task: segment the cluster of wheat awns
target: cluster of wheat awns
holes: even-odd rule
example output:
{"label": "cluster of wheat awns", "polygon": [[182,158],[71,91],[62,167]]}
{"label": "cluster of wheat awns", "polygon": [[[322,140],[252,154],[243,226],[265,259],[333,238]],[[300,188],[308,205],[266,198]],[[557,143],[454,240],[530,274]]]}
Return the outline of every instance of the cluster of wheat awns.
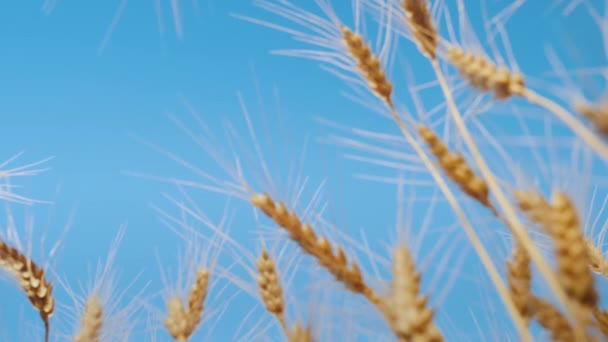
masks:
{"label": "cluster of wheat awns", "polygon": [[[556,116],[601,159],[608,160],[608,146],[601,136],[608,134],[608,100],[599,104],[577,103],[573,106],[579,117],[528,87],[523,75],[497,65],[485,56],[472,53],[443,39],[435,25],[426,0],[404,0],[399,13],[413,40],[433,68],[444,95],[450,119],[455,125],[473,162],[468,162],[463,154],[450,150],[448,146],[432,128],[420,122],[413,126],[404,120],[393,102],[394,88],[380,61],[362,35],[340,23],[343,46],[355,68],[366,81],[370,91],[383,101],[404,137],[423,163],[454,210],[468,238],[481,261],[523,341],[532,341],[529,323],[535,321],[557,341],[594,341],[608,338],[608,312],[601,308],[594,273],[608,278],[608,264],[600,248],[587,236],[580,215],[568,194],[556,188],[548,199],[539,191],[532,189],[518,189],[507,194],[488,165],[465,123],[441,68],[441,62],[450,64],[471,87],[480,92],[492,93],[497,101],[506,101],[513,97],[520,97]],[[445,338],[434,321],[434,312],[420,288],[421,277],[408,246],[400,243],[393,252],[392,280],[387,294],[380,294],[370,285],[357,261],[346,253],[344,248],[329,241],[284,204],[267,193],[252,193],[250,203],[271,219],[307,254],[349,291],[364,298],[378,311],[399,341],[441,341]],[[46,279],[44,270],[18,250],[0,240],[0,265],[13,275],[44,322],[48,340],[49,320],[55,309],[51,283]],[[513,238],[512,258],[506,262],[507,275],[501,276],[447,182],[455,183],[462,192],[477,202],[505,226]],[[286,302],[276,262],[264,248],[257,262],[259,295],[267,311],[275,316],[289,341],[314,341],[313,328],[297,321],[290,325],[285,314]],[[186,306],[178,296],[168,298],[165,328],[176,341],[188,341],[201,324],[211,274],[208,268],[200,268],[188,296]],[[103,308],[98,298],[93,296],[88,299],[82,319],[82,330],[74,337],[74,341],[98,341],[103,323]],[[529,232],[537,227],[552,243],[553,268]],[[533,273],[551,290],[549,294],[534,293],[532,286]],[[531,271],[534,264],[539,273]]]}

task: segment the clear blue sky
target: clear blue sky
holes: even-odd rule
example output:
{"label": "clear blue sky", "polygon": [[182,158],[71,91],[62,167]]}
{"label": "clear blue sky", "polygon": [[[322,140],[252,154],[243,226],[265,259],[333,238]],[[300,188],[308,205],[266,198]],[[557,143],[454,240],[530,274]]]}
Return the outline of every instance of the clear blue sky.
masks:
{"label": "clear blue sky", "polygon": [[[176,214],[175,207],[161,196],[164,191],[179,198],[179,192],[170,185],[124,175],[125,169],[159,176],[196,178],[193,174],[134,138],[138,136],[185,157],[203,169],[218,170],[214,162],[168,119],[169,112],[192,122],[180,98],[187,98],[220,137],[226,119],[233,121],[245,133],[237,92],[241,92],[262,139],[266,138],[261,108],[272,118],[279,99],[282,117],[287,121],[289,146],[297,151],[309,139],[305,169],[313,186],[328,177],[329,220],[342,225],[347,233],[365,232],[368,239],[389,245],[394,237],[396,191],[393,186],[353,179],[352,175],[359,172],[395,176],[394,172],[338,158],[342,153],[333,146],[319,144],[316,140],[336,131],[312,120],[319,116],[358,127],[396,134],[395,127],[341,96],[344,83],[320,69],[315,62],[272,55],[268,51],[279,48],[303,47],[285,34],[231,17],[232,12],[271,20],[276,19],[245,1],[179,1],[183,16],[183,39],[177,38],[169,0],[161,0],[162,33],[153,1],[128,1],[114,31],[100,50],[121,1],[90,1],[58,0],[50,14],[43,13],[40,0],[3,2],[0,7],[0,158],[4,160],[20,151],[25,152],[16,164],[56,156],[48,165],[53,169],[37,177],[19,180],[20,192],[35,198],[54,201],[54,206],[40,205],[25,211],[21,205],[12,206],[19,223],[32,214],[35,218],[35,231],[48,229],[49,247],[74,213],[72,224],[56,260],[57,272],[75,287],[87,278],[87,263],[94,264],[107,250],[121,223],[129,224],[116,261],[120,287],[128,285],[136,274],[143,273],[134,287],[148,285],[147,296],[163,290],[158,263],[172,268],[183,242],[163,225],[150,203]],[[526,74],[540,76],[549,70],[543,44],[554,44],[569,68],[605,65],[606,58],[599,31],[586,12],[580,9],[560,20],[559,8],[549,12],[544,1],[528,1],[506,26],[519,64]],[[487,318],[487,295],[472,278],[482,272],[466,244],[467,256],[455,284],[440,303],[439,319],[449,340],[474,339],[477,325],[495,330],[493,319],[508,327],[502,307],[495,318]],[[4,283],[0,287],[0,341],[18,341],[23,326],[42,327],[20,292]],[[202,331],[198,336],[228,340],[256,301],[246,299],[231,302],[220,323],[210,331]],[[250,210],[233,200],[239,210],[231,228],[235,237],[250,247],[256,226]],[[213,221],[220,221],[226,203],[221,197],[194,191],[198,204]],[[415,68],[417,80],[431,80],[429,74],[420,73],[415,64],[426,62],[417,55],[400,54],[398,62],[406,61]],[[147,341],[145,325],[138,325],[131,341]],[[584,83],[591,96],[600,94],[593,83]],[[435,98],[423,98],[427,109],[439,103]],[[469,307],[480,316],[476,324],[464,307]],[[335,10],[348,16],[349,7],[341,4]],[[473,22],[482,22],[477,10],[470,12]],[[66,302],[65,292],[57,286],[58,300]],[[447,217],[438,221],[435,230],[449,224]],[[275,132],[272,138],[279,146],[284,136]],[[170,340],[162,329],[157,337],[160,342]],[[60,316],[62,332],[72,332]],[[467,244],[461,234],[456,234],[458,243]],[[600,1],[588,1],[601,8]],[[259,306],[255,314],[265,314]],[[492,2],[494,14],[499,5]],[[452,279],[447,274],[440,282]]]}

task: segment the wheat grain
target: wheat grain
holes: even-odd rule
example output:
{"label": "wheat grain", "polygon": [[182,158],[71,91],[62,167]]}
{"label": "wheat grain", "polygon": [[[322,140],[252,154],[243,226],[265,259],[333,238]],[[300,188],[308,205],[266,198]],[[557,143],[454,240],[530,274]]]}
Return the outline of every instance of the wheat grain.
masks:
{"label": "wheat grain", "polygon": [[430,58],[435,59],[438,45],[438,34],[434,24],[429,10],[428,1],[424,0],[403,0],[402,5],[403,10],[405,11],[408,25],[417,44],[422,53],[426,55]]}
{"label": "wheat grain", "polygon": [[50,319],[54,312],[55,304],[55,300],[52,294],[53,288],[52,283],[45,278],[45,271],[32,260],[23,254],[15,248],[8,246],[4,241],[0,240],[0,266],[10,273],[16,279],[32,305],[39,313],[42,320],[45,326],[45,341],[49,341]]}
{"label": "wheat grain", "polygon": [[284,313],[285,305],[285,301],[283,292],[274,260],[271,258],[266,249],[263,249],[261,254],[257,262],[257,266],[259,274],[258,279],[258,284],[260,295],[267,310],[271,313],[276,316],[284,330],[287,331],[287,327]]}
{"label": "wheat grain", "polygon": [[433,322],[434,311],[427,307],[427,296],[420,296],[420,286],[421,274],[416,272],[415,265],[407,248],[401,245],[394,250],[392,292],[388,306],[390,310],[391,327],[400,341],[421,341],[436,342],[443,341],[442,335]]}
{"label": "wheat grain", "polygon": [[86,304],[84,312],[81,318],[82,326],[80,331],[74,338],[74,342],[100,342],[100,333],[103,323],[103,309],[97,296],[93,295],[88,298]]}
{"label": "wheat grain", "polygon": [[431,129],[423,125],[418,125],[418,131],[420,136],[426,143],[437,160],[439,164],[449,178],[457,184],[463,192],[470,196],[494,212],[496,211],[489,199],[489,191],[486,182],[480,177],[476,175],[462,155],[449,151],[449,149]]}
{"label": "wheat grain", "polygon": [[198,327],[201,321],[204,308],[204,303],[207,293],[207,289],[209,281],[209,271],[205,268],[200,268],[197,273],[195,282],[190,290],[188,298],[188,307],[184,308],[182,301],[178,296],[171,297],[167,302],[167,316],[165,320],[165,326],[173,338],[179,342],[186,342]]}

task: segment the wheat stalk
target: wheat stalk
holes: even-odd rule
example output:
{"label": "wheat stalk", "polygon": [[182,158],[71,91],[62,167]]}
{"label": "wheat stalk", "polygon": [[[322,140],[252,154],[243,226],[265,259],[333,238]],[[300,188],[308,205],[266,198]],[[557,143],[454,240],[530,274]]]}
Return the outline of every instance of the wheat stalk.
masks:
{"label": "wheat stalk", "polygon": [[284,314],[285,306],[285,300],[275,262],[269,255],[267,250],[263,249],[261,254],[257,262],[257,268],[259,273],[258,280],[258,284],[260,295],[268,312],[272,313],[279,321],[284,331],[288,334],[288,330]]}
{"label": "wheat stalk", "polygon": [[596,307],[593,310],[594,317],[596,318],[600,332],[607,338],[608,338],[608,311],[602,310]]}
{"label": "wheat stalk", "polygon": [[165,326],[173,338],[179,342],[186,342],[198,327],[201,321],[204,308],[204,302],[206,297],[210,274],[206,268],[200,268],[197,273],[195,282],[190,290],[188,298],[188,305],[185,309],[181,299],[177,296],[170,297],[167,303],[168,312],[165,321]]}
{"label": "wheat stalk", "polygon": [[[380,64],[375,62],[379,59],[374,57],[369,46],[363,43],[361,38],[345,26],[342,26],[343,40],[351,57],[356,61],[360,72],[367,81],[373,93],[383,100],[390,110],[393,118],[403,135],[418,155],[448,201],[462,225],[468,238],[479,257],[485,269],[488,273],[498,293],[514,322],[520,335],[526,341],[530,341],[531,337],[527,329],[525,321],[519,314],[511,299],[508,291],[496,269],[487,251],[481,242],[458,201],[433,163],[417,141],[412,135],[397,112],[391,99],[392,91],[392,86],[385,76]],[[369,69],[371,65],[376,69]]]}
{"label": "wheat stalk", "polygon": [[420,286],[421,274],[416,272],[415,265],[407,248],[400,244],[394,251],[392,288],[391,297],[389,302],[391,327],[400,341],[418,341],[439,342],[444,340],[442,335],[433,322],[434,311],[427,307],[428,297],[420,295]]}
{"label": "wheat stalk", "polygon": [[[442,91],[446,100],[450,115],[462,137],[490,190],[494,195],[499,206],[504,213],[504,217],[507,226],[522,245],[530,256],[532,260],[537,266],[553,292],[563,304],[567,306],[570,312],[575,313],[576,309],[569,300],[566,294],[560,286],[559,281],[547,262],[538,249],[517,216],[517,212],[501,188],[496,178],[487,164],[484,158],[466,126],[453,97],[452,91],[449,87],[442,70],[436,57],[425,54],[425,51],[421,51],[430,61]],[[410,20],[407,25],[415,25]],[[532,94],[526,93],[527,98]],[[511,81],[506,84],[511,86]],[[430,19],[430,12],[428,16]]]}
{"label": "wheat stalk", "polygon": [[45,341],[48,342],[50,329],[50,319],[54,312],[55,304],[55,300],[52,294],[53,287],[51,282],[45,278],[45,271],[32,260],[15,248],[9,246],[4,241],[0,240],[0,266],[9,272],[16,279],[32,305],[39,313],[42,320],[45,326]]}
{"label": "wheat stalk", "polygon": [[84,312],[81,318],[82,326],[80,331],[74,338],[74,342],[100,342],[100,334],[103,324],[103,309],[99,299],[97,296],[93,295],[88,298],[85,307]]}

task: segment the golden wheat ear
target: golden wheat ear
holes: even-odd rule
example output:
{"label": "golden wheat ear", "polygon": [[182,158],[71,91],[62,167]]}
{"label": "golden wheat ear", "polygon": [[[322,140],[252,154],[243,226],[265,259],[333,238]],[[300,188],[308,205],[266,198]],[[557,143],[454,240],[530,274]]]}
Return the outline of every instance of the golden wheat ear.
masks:
{"label": "golden wheat ear", "polygon": [[283,329],[287,333],[289,333],[287,326],[285,315],[285,300],[281,283],[274,259],[269,255],[267,250],[263,249],[260,256],[257,261],[258,277],[258,282],[259,292],[267,311],[275,316],[279,321]]}
{"label": "golden wheat ear", "polygon": [[417,272],[409,250],[405,246],[401,245],[395,249],[393,261],[393,276],[391,296],[387,304],[389,310],[390,324],[393,330],[400,341],[418,341],[439,342],[444,340],[442,335],[435,325],[433,321],[434,312],[427,305],[427,297],[420,295],[420,286],[421,274]]}
{"label": "golden wheat ear", "polygon": [[182,300],[177,296],[170,297],[167,303],[167,315],[164,323],[167,330],[176,342],[186,342],[193,334],[200,324],[204,310],[204,304],[207,294],[207,290],[210,274],[208,269],[204,268],[199,268],[197,272],[196,279],[189,292],[187,300],[187,305],[185,308]]}
{"label": "golden wheat ear", "polygon": [[8,245],[2,240],[0,240],[0,266],[13,276],[18,282],[21,288],[25,293],[32,306],[38,311],[45,326],[45,341],[49,341],[50,325],[50,319],[54,312],[55,306],[55,300],[52,294],[53,289],[53,285],[45,276],[45,271],[31,259],[15,248]]}
{"label": "golden wheat ear", "polygon": [[74,338],[73,342],[99,342],[103,325],[103,309],[100,301],[98,297],[93,295],[88,298],[86,303],[84,312],[81,318],[81,329]]}
{"label": "golden wheat ear", "polygon": [[508,276],[507,277],[510,289],[511,295],[516,306],[522,316],[528,321],[533,316],[531,302],[530,304],[532,285],[532,275],[530,267],[530,260],[524,248],[516,242],[514,245],[512,255],[512,260],[507,261]]}

